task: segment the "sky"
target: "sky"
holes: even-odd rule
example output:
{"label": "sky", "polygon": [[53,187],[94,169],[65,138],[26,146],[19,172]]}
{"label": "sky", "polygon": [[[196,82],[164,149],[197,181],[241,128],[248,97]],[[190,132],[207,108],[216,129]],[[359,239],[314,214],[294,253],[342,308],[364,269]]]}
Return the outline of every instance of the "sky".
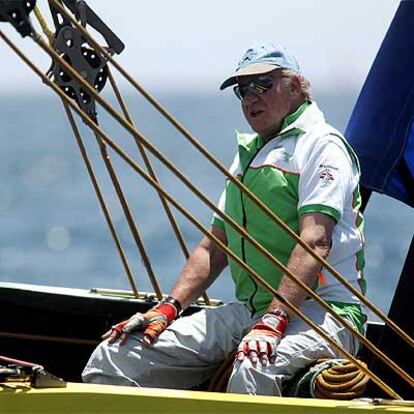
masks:
{"label": "sky", "polygon": [[[140,82],[152,90],[177,90],[190,91],[195,89],[216,91],[223,79],[234,70],[239,59],[250,45],[260,41],[267,40],[285,45],[295,53],[305,76],[320,89],[327,88],[347,89],[360,87],[364,80],[398,6],[400,0],[283,0],[263,0],[256,2],[241,0],[210,0],[206,2],[183,0],[170,1],[102,0],[89,0],[88,3],[96,12],[126,44],[126,48],[117,60]],[[0,90],[4,93],[22,93],[42,90],[43,85],[0,39]],[[22,39],[12,27],[2,23],[0,29],[10,37],[46,71],[50,64],[50,59],[28,38]],[[38,0],[38,5],[51,26],[51,19],[46,0]]]}

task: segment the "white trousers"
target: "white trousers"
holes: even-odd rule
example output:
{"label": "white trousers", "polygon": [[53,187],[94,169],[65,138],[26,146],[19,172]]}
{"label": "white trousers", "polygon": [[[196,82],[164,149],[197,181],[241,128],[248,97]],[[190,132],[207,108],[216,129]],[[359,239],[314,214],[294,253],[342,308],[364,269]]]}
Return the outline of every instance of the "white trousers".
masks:
{"label": "white trousers", "polygon": [[[110,344],[105,340],[94,350],[82,374],[84,382],[104,384],[127,385],[162,388],[185,389],[193,388],[201,384],[211,377],[222,362],[236,349],[244,335],[249,331],[258,318],[252,318],[249,311],[243,304],[231,303],[218,308],[205,309],[190,316],[180,318],[164,331],[154,343],[147,347],[142,346],[142,333],[134,333],[122,347],[118,343]],[[284,382],[319,358],[337,358],[343,356],[298,318],[292,317],[277,350],[276,363],[263,366],[259,363],[253,365],[247,357],[243,362],[236,362],[229,381],[228,392],[264,395],[280,395]],[[317,304],[309,300],[304,303],[301,309],[306,315],[353,355],[357,352],[358,342],[334,317],[327,313]]]}

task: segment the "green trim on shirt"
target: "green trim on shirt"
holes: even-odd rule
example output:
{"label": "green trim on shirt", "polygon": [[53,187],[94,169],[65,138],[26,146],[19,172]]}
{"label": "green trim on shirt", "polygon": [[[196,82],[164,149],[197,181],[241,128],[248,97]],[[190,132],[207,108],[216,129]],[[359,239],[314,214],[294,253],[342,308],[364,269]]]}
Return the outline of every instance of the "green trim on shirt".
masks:
{"label": "green trim on shirt", "polygon": [[225,229],[225,224],[223,220],[219,217],[213,216],[213,218],[211,222],[211,226],[212,225],[219,228],[223,230]]}
{"label": "green trim on shirt", "polygon": [[298,119],[310,104],[309,102],[304,102],[294,113],[287,115],[284,119],[281,127],[281,131],[282,131]]}
{"label": "green trim on shirt", "polygon": [[339,315],[350,320],[356,329],[364,336],[364,325],[367,320],[367,316],[363,313],[359,304],[338,302],[334,301],[327,301],[331,308]]}
{"label": "green trim on shirt", "polygon": [[309,205],[305,205],[298,209],[298,215],[300,216],[307,213],[315,212],[322,213],[328,215],[332,217],[338,222],[341,218],[341,214],[335,209],[331,207],[325,205],[315,204],[311,204]]}

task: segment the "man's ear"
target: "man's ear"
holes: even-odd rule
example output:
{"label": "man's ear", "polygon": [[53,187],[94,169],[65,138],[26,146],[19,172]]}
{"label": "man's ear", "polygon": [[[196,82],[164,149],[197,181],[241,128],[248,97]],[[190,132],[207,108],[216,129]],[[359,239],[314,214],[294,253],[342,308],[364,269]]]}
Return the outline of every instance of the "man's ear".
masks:
{"label": "man's ear", "polygon": [[291,82],[290,86],[291,88],[291,92],[297,95],[301,94],[301,81],[299,77],[299,76],[294,75],[292,76],[291,77]]}

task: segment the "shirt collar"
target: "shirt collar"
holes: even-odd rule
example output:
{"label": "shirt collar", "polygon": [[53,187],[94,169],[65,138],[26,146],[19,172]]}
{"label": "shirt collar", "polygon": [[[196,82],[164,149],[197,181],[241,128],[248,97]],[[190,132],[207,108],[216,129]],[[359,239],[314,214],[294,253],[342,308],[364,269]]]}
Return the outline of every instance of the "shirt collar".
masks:
{"label": "shirt collar", "polygon": [[295,112],[290,114],[285,117],[282,123],[281,130],[282,131],[298,119],[310,104],[309,102],[304,102]]}
{"label": "shirt collar", "polygon": [[[311,128],[312,126],[325,120],[323,113],[320,110],[315,102],[305,102],[293,113],[286,116],[283,121],[282,128],[278,135],[278,137],[284,138],[293,135],[301,135]],[[260,150],[266,143],[264,139],[259,134],[255,133],[250,134],[240,133],[236,131],[239,150],[240,161],[242,165],[246,165],[252,156]]]}
{"label": "shirt collar", "polygon": [[286,116],[282,124],[281,132],[279,132],[279,136],[284,136],[296,134],[302,134],[309,130],[312,126],[325,120],[323,113],[320,110],[315,102],[309,103],[305,102],[293,113]]}

